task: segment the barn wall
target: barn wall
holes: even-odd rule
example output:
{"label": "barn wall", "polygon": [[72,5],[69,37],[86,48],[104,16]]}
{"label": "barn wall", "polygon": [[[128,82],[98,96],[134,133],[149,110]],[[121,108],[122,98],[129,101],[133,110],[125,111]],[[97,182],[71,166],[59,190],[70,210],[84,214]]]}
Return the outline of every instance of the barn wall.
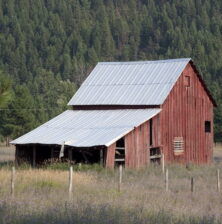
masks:
{"label": "barn wall", "polygon": [[[188,64],[172,90],[170,94],[164,103],[160,114],[161,130],[161,136],[163,148],[165,155],[165,159],[168,161],[189,162],[200,163],[206,163],[212,161],[213,141],[213,105],[197,76],[191,64]],[[184,137],[184,154],[179,156],[174,155],[173,148],[173,141],[174,137]],[[211,133],[205,133],[205,120],[211,121]],[[190,86],[186,88],[185,84],[187,80],[185,76],[190,76]]]}
{"label": "barn wall", "polygon": [[116,144],[115,142],[114,144],[113,144],[108,147],[107,146],[106,159],[106,168],[114,168],[115,163],[114,165],[115,156]]}
{"label": "barn wall", "polygon": [[128,168],[138,168],[143,167],[149,164],[149,158],[150,150],[149,152],[150,147],[158,147],[160,146],[160,131],[159,114],[152,119],[153,125],[153,139],[152,137],[153,142],[152,146],[150,146],[150,121],[148,121],[144,123],[135,129],[125,136],[125,154],[126,152],[125,161],[125,166]]}

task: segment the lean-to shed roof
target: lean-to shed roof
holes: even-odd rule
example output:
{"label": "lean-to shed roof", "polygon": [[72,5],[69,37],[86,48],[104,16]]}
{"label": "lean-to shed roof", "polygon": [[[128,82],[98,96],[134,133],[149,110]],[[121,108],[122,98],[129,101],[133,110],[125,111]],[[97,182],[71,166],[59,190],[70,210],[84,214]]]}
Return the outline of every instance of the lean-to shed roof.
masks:
{"label": "lean-to shed roof", "polygon": [[64,141],[66,145],[77,147],[106,146],[110,145],[128,133],[136,127],[153,117],[159,113],[161,109],[128,109],[126,110],[80,110],[78,111],[68,110],[28,133],[12,141],[11,144],[56,144],[61,145]]}
{"label": "lean-to shed roof", "polygon": [[181,59],[176,59],[152,61],[124,62],[104,62],[98,63],[88,77],[83,83],[77,92],[67,105],[161,105],[166,99],[174,85],[186,66],[191,60],[190,58],[183,58]]}

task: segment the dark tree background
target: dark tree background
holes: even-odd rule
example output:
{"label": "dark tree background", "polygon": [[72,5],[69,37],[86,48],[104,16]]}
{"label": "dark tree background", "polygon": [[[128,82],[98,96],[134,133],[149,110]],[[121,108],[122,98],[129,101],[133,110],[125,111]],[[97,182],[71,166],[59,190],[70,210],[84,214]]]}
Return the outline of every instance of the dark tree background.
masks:
{"label": "dark tree background", "polygon": [[20,135],[59,113],[66,108],[66,104],[87,75],[98,61],[121,61],[161,59],[168,58],[191,57],[198,66],[208,86],[217,102],[218,106],[215,110],[215,139],[222,142],[222,13],[222,0],[216,0],[105,0],[0,0],[0,69],[10,76],[12,89],[11,100],[0,112],[0,132],[2,136],[10,136],[14,137]]}

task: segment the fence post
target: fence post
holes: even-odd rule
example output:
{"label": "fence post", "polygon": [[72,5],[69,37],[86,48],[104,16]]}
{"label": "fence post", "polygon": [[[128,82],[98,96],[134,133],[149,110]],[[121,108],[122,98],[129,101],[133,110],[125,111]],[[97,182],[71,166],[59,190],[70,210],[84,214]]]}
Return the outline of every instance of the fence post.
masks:
{"label": "fence post", "polygon": [[15,168],[13,165],[11,175],[11,195],[14,199],[15,182]]}
{"label": "fence post", "polygon": [[118,189],[119,193],[121,191],[122,179],[122,165],[120,165],[119,168],[119,178]]}
{"label": "fence post", "polygon": [[166,169],[165,178],[165,184],[166,192],[168,192],[169,188],[169,180],[168,169]]}
{"label": "fence post", "polygon": [[194,190],[194,179],[195,178],[191,177],[191,191],[193,194]]}
{"label": "fence post", "polygon": [[163,152],[162,154],[162,159],[161,157],[162,167],[162,171],[164,175],[165,169],[165,160]]}
{"label": "fence post", "polygon": [[73,189],[73,168],[74,167],[70,166],[69,175],[69,199],[73,198],[72,197]]}
{"label": "fence post", "polygon": [[220,171],[221,170],[217,169],[217,191],[220,192]]}

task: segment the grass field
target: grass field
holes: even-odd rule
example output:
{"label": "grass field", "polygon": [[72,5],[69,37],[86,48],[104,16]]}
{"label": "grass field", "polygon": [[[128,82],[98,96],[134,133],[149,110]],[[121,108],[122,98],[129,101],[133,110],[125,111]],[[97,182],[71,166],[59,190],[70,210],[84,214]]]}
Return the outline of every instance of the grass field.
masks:
{"label": "grass field", "polygon": [[[49,223],[61,224],[66,223],[125,223],[155,223],[166,224],[171,223],[182,224],[189,223],[194,224],[199,223],[203,224],[210,223],[222,223],[222,192],[217,192],[217,187],[216,170],[220,169],[222,176],[222,146],[216,145],[214,152],[214,164],[205,166],[190,166],[187,168],[181,165],[173,165],[169,166],[169,192],[165,192],[164,177],[159,166],[151,166],[143,170],[126,170],[123,174],[123,183],[121,192],[117,192],[118,175],[118,171],[109,171],[102,169],[80,170],[74,172],[73,183],[74,188],[71,200],[68,199],[68,171],[64,170],[57,170],[49,167],[44,169],[34,169],[21,167],[16,169],[15,194],[14,198],[10,196],[10,184],[11,178],[10,163],[3,166],[0,171],[0,223],[32,224]],[[1,162],[5,162],[13,158],[14,148],[7,149],[3,147],[0,151]],[[191,193],[190,188],[190,178],[194,177],[195,192]]]}

